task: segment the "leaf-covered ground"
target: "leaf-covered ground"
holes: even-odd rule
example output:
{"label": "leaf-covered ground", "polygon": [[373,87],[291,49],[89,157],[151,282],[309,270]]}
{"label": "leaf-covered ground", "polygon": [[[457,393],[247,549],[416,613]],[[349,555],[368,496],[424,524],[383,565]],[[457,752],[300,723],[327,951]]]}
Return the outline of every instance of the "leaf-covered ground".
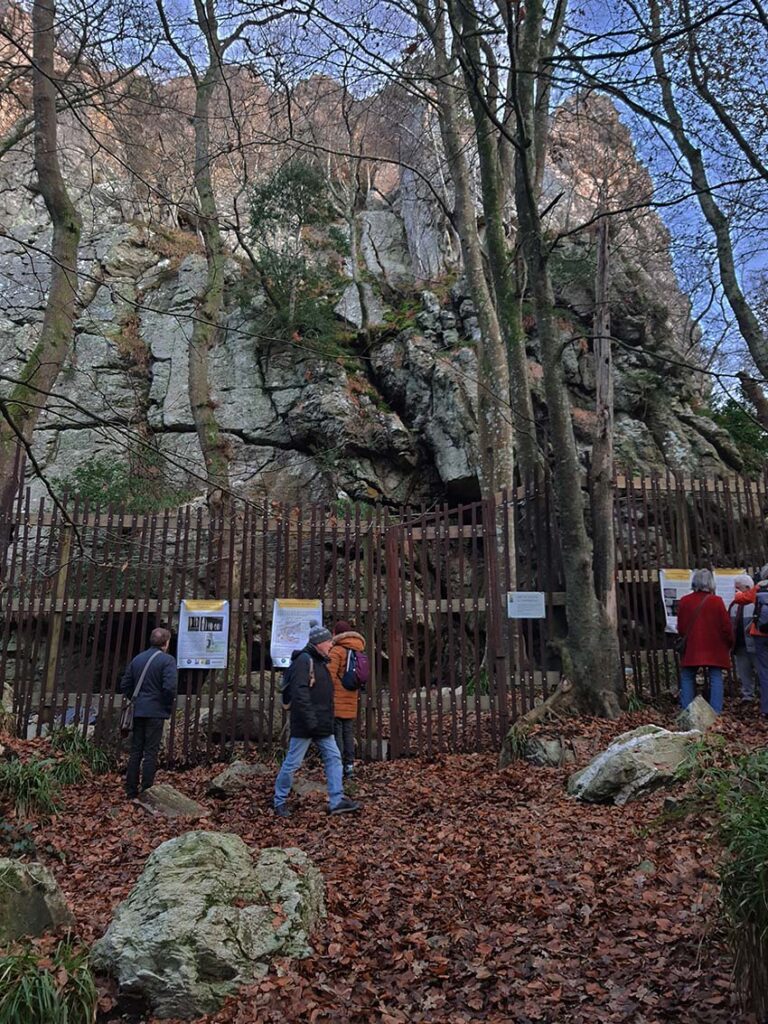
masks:
{"label": "leaf-covered ground", "polygon": [[[299,846],[314,858],[328,882],[328,918],[315,937],[315,956],[304,962],[279,962],[265,979],[206,1020],[211,1024],[261,1024],[298,1021],[367,1024],[490,1022],[582,1024],[601,1022],[747,1024],[733,997],[730,959],[717,923],[717,850],[706,815],[674,821],[661,816],[664,792],[624,808],[586,806],[565,797],[564,785],[569,769],[538,769],[521,762],[499,773],[491,755],[451,755],[432,762],[407,761],[363,767],[355,787],[365,810],[358,816],[326,817],[323,796],[304,797],[294,818],[284,823],[271,815],[271,779],[258,780],[250,794],[219,803],[203,795],[215,766],[162,777],[212,808],[203,828],[236,831],[255,849],[272,845]],[[114,905],[128,893],[152,848],[185,828],[153,817],[123,799],[118,776],[106,776],[67,790],[67,813],[34,829],[35,840],[63,887],[87,942],[104,932]],[[579,721],[567,725],[581,765],[619,732],[661,716],[644,711],[614,723]],[[765,746],[768,730],[753,714],[723,718],[719,727],[730,746]]]}

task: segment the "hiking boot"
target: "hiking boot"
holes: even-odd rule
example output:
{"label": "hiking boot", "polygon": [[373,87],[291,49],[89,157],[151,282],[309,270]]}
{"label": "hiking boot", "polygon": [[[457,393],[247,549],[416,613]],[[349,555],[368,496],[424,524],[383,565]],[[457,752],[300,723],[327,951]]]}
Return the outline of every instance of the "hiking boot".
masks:
{"label": "hiking boot", "polygon": [[354,775],[354,765],[345,765],[343,769],[343,775],[348,778]]}
{"label": "hiking boot", "polygon": [[274,809],[276,816],[283,818],[289,818],[292,812],[290,806],[286,803],[281,803],[283,804],[276,805]]}
{"label": "hiking boot", "polygon": [[360,804],[345,796],[341,799],[337,805],[330,809],[329,813],[332,815],[355,812],[360,811]]}

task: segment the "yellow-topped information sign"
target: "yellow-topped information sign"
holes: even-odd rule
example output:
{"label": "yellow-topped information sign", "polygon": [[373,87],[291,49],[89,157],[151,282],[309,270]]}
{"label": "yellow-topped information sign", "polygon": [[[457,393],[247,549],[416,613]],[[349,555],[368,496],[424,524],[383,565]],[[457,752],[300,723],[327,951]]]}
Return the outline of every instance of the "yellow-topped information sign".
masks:
{"label": "yellow-topped information sign", "polygon": [[214,669],[225,668],[227,664],[229,625],[229,602],[225,600],[190,599],[181,601],[179,620],[179,632],[177,654],[177,664],[180,669]]}
{"label": "yellow-topped information sign", "polygon": [[286,668],[290,663],[292,653],[303,648],[307,644],[311,621],[323,622],[323,608],[321,599],[275,599],[273,605],[273,613],[270,650],[271,659],[276,668]]}
{"label": "yellow-topped information sign", "polygon": [[[673,568],[659,569],[659,580],[666,621],[666,632],[677,633],[677,610],[680,599],[691,591],[691,585],[693,570]],[[745,569],[733,568],[718,568],[713,570],[716,594],[721,597],[727,609],[733,600],[735,593],[735,578],[744,573]]]}

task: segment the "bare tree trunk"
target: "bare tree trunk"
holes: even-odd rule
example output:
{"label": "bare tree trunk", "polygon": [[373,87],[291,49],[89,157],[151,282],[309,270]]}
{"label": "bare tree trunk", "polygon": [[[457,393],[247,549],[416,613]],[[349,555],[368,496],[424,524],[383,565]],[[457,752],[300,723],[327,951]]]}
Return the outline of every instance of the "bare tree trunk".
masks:
{"label": "bare tree trunk", "polygon": [[481,338],[478,348],[478,423],[481,491],[485,494],[491,494],[514,485],[514,430],[509,408],[509,370],[506,348],[495,308],[485,275],[464,141],[460,134],[456,98],[446,55],[445,24],[446,11],[441,8],[435,21],[427,24],[433,42],[436,64],[436,88],[441,135],[454,191],[454,216],[469,288],[477,313]]}
{"label": "bare tree trunk", "polygon": [[346,217],[350,241],[350,259],[352,279],[356,289],[361,313],[361,331],[370,342],[370,330],[371,320],[367,294],[360,270],[360,258],[357,229],[357,222],[354,210],[354,205],[352,201],[347,209]]}
{"label": "bare tree trunk", "polygon": [[538,147],[534,143],[537,130],[545,130],[537,119],[535,84],[539,67],[544,10],[542,0],[532,0],[527,5],[522,40],[515,72],[518,133],[516,153],[516,197],[521,240],[528,270],[542,354],[543,378],[553,456],[553,479],[559,526],[566,586],[566,613],[568,625],[567,655],[571,663],[564,666],[565,675],[574,681],[580,702],[588,710],[613,717],[619,711],[622,688],[616,631],[612,629],[598,600],[592,570],[592,547],[586,527],[581,468],[574,434],[569,395],[563,367],[562,348],[555,321],[554,295],[548,261],[549,247],[544,238],[536,191],[537,174],[533,162]]}
{"label": "bare tree trunk", "polygon": [[746,399],[754,406],[757,420],[764,429],[768,430],[768,399],[760,383],[753,378],[745,371],[741,371],[738,375],[742,391]]}
{"label": "bare tree trunk", "polygon": [[595,588],[607,621],[615,632],[618,626],[615,568],[613,425],[614,419],[612,350],[611,345],[609,293],[609,222],[604,212],[598,223],[598,243],[593,342],[596,382],[596,423],[591,466],[591,499],[593,530],[593,557]]}
{"label": "bare tree trunk", "polygon": [[77,261],[81,230],[81,219],[68,194],[59,163],[57,143],[58,128],[56,71],[54,62],[56,13],[54,0],[35,0],[32,9],[34,67],[33,66],[34,162],[38,189],[44,200],[52,223],[52,241],[48,295],[39,338],[20,375],[22,383],[17,384],[6,402],[7,417],[0,424],[0,508],[4,508],[12,502],[17,483],[14,469],[20,436],[29,443],[48,396],[55,384],[71,345],[76,314],[78,282]]}
{"label": "bare tree trunk", "polygon": [[522,318],[522,290],[517,288],[513,278],[514,269],[504,230],[504,189],[501,176],[501,163],[497,142],[498,132],[488,111],[489,97],[485,97],[479,41],[480,35],[477,13],[471,2],[458,3],[454,0],[452,7],[453,23],[463,50],[462,68],[474,124],[480,167],[482,200],[485,219],[485,237],[498,318],[508,351],[511,405],[513,416],[517,458],[522,474],[531,481],[542,465],[537,439]]}
{"label": "bare tree trunk", "polygon": [[210,104],[213,93],[221,78],[221,62],[215,51],[215,27],[206,22],[205,30],[209,47],[210,63],[205,75],[196,83],[196,99],[194,119],[195,145],[194,181],[198,205],[200,230],[203,236],[207,263],[206,281],[199,299],[189,350],[188,388],[191,409],[205,464],[209,506],[212,512],[222,502],[226,505],[229,488],[229,451],[215,417],[210,391],[210,352],[218,337],[224,301],[225,253],[212,183],[210,147]]}

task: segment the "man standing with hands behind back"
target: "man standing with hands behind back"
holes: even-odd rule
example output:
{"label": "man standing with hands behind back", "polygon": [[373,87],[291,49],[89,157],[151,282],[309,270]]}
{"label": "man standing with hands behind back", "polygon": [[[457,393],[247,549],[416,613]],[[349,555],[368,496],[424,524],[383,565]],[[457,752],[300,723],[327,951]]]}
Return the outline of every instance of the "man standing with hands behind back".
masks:
{"label": "man standing with hands behind back", "polygon": [[[158,626],[150,634],[150,647],[135,657],[128,666],[120,684],[121,694],[134,701],[134,713],[131,740],[131,749],[125,778],[126,794],[130,800],[139,795],[139,775],[141,767],[141,791],[151,788],[154,782],[158,757],[165,721],[171,716],[177,692],[177,672],[176,661],[168,652],[171,636],[170,630]],[[141,686],[137,694],[136,689],[141,680]]]}

